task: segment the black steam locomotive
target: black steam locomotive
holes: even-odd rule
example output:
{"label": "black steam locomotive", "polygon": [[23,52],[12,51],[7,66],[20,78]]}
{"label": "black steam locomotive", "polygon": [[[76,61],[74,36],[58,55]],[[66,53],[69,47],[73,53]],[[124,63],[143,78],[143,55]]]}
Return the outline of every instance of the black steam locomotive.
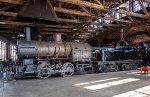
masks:
{"label": "black steam locomotive", "polygon": [[96,64],[97,70],[101,72],[115,71],[124,70],[128,70],[135,69],[140,65],[142,61],[141,59],[142,59],[139,53],[139,49],[136,48],[132,46],[118,46],[114,48],[93,48],[94,57],[93,59],[93,63]]}

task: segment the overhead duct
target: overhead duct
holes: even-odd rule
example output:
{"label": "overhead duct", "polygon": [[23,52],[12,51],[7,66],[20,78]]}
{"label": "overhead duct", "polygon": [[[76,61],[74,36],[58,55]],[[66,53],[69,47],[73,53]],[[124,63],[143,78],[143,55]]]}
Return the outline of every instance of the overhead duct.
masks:
{"label": "overhead duct", "polygon": [[36,19],[37,21],[37,19],[41,20],[52,21],[57,22],[59,21],[55,12],[54,11],[54,10],[50,2],[50,0],[27,0],[24,4],[20,11],[19,12],[18,17],[25,18]]}

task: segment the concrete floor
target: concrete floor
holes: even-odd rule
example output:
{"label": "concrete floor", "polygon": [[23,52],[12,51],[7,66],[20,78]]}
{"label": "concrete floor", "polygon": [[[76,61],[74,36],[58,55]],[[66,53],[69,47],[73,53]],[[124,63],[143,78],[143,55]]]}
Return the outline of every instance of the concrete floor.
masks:
{"label": "concrete floor", "polygon": [[0,97],[150,97],[150,75],[138,74],[137,71],[123,71],[121,72],[111,72],[107,73],[89,74],[79,75],[75,75],[71,77],[52,77],[48,79],[43,80],[39,79],[32,79],[22,80],[3,82],[2,80],[0,83]]}

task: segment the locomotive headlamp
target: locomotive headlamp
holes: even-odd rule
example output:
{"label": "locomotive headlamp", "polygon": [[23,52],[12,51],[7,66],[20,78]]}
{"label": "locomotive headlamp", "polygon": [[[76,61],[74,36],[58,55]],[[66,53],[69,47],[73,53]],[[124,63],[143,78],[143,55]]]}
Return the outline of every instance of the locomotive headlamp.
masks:
{"label": "locomotive headlamp", "polygon": [[21,37],[25,37],[25,35],[23,34],[19,34],[16,36]]}

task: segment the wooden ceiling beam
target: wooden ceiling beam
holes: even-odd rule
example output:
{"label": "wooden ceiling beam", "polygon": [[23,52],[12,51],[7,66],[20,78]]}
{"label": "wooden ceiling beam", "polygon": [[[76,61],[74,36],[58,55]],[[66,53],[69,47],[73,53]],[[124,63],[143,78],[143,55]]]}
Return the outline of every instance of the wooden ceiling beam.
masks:
{"label": "wooden ceiling beam", "polygon": [[[73,27],[74,26],[70,26],[58,25],[42,25],[42,27],[49,28],[57,28],[68,29],[72,29]],[[39,27],[40,27],[40,26],[39,25]]]}
{"label": "wooden ceiling beam", "polygon": [[[59,33],[57,32],[48,32],[44,31],[46,32],[40,32],[41,34],[46,35],[52,35],[57,33]],[[63,35],[67,35],[67,33],[63,32],[59,32]]]}
{"label": "wooden ceiling beam", "polygon": [[62,22],[75,23],[82,23],[78,20],[68,19],[60,18],[59,17],[59,21]]}
{"label": "wooden ceiling beam", "polygon": [[[133,18],[129,15],[127,15],[128,19],[131,21],[133,21]],[[123,10],[127,11],[129,10],[125,7],[120,9],[125,9]]]}
{"label": "wooden ceiling beam", "polygon": [[8,3],[12,4],[19,5],[23,3],[23,0],[0,0],[0,2],[4,3]]}
{"label": "wooden ceiling beam", "polygon": [[150,0],[142,0],[142,1],[150,4]]}
{"label": "wooden ceiling beam", "polygon": [[94,0],[96,3],[102,6],[103,6],[101,2],[98,0]]}
{"label": "wooden ceiling beam", "polygon": [[100,23],[94,23],[94,25],[107,27],[121,27],[122,25],[110,24],[104,23],[98,24]]}
{"label": "wooden ceiling beam", "polygon": [[0,15],[8,16],[13,17],[15,17],[19,14],[17,13],[11,12],[1,11],[0,10]]}
{"label": "wooden ceiling beam", "polygon": [[14,6],[15,5],[8,5],[6,6],[1,8],[0,11],[3,11],[10,8]]}
{"label": "wooden ceiling beam", "polygon": [[115,11],[117,10],[112,10],[112,12],[123,14],[125,14],[135,17],[147,19],[150,19],[150,16],[145,15],[133,12],[127,11],[121,9],[119,10]]}
{"label": "wooden ceiling beam", "polygon": [[54,7],[54,11],[57,12],[69,14],[77,15],[82,16],[91,17],[91,14],[88,13],[75,10],[74,10],[63,8],[59,7],[61,8],[57,7]]}
{"label": "wooden ceiling beam", "polygon": [[[8,21],[0,21],[0,24],[3,25],[8,25],[21,26],[36,26],[34,24],[30,23],[22,22]],[[72,29],[74,27],[70,26],[58,25],[44,25],[36,24],[37,27],[41,27],[50,28],[57,28],[68,29]]]}
{"label": "wooden ceiling beam", "polygon": [[[15,17],[19,14],[17,13],[11,12],[1,11],[0,10],[0,14],[3,15],[8,16]],[[62,22],[77,23],[80,23],[80,21],[76,20],[69,19],[59,18],[59,21]]]}
{"label": "wooden ceiling beam", "polygon": [[99,10],[104,10],[104,6],[102,5],[97,4],[85,1],[79,0],[58,0],[58,1],[66,3],[74,4],[75,5],[79,5],[85,7],[93,8]]}
{"label": "wooden ceiling beam", "polygon": [[[98,10],[103,10],[104,8],[104,6],[102,5],[97,4],[85,1],[79,0],[58,0],[58,1],[66,3],[75,4],[73,5],[78,5],[91,8],[94,8]],[[14,4],[18,4],[19,5],[23,3],[23,0],[0,0],[0,2]]]}
{"label": "wooden ceiling beam", "polygon": [[79,5],[80,8],[87,13],[91,13],[88,11],[89,10],[84,7]]}
{"label": "wooden ceiling beam", "polygon": [[22,32],[20,31],[15,30],[17,31],[14,30],[7,30],[9,29],[5,30],[0,29],[0,34],[4,33],[5,34],[16,34]]}
{"label": "wooden ceiling beam", "polygon": [[71,30],[65,29],[53,29],[47,28],[43,28],[42,31],[45,32],[73,32]]}
{"label": "wooden ceiling beam", "polygon": [[1,28],[4,29],[16,29],[18,27],[11,25],[0,25],[0,30]]}
{"label": "wooden ceiling beam", "polygon": [[105,17],[102,19],[108,20],[120,22],[125,23],[132,23],[132,22],[128,20],[120,19],[109,17]]}
{"label": "wooden ceiling beam", "polygon": [[112,27],[121,27],[122,25],[111,24],[103,23],[91,23],[92,25],[96,25],[99,26],[97,25],[101,26]]}
{"label": "wooden ceiling beam", "polygon": [[72,16],[74,15],[69,14],[69,15],[72,19],[77,20],[76,17]]}
{"label": "wooden ceiling beam", "polygon": [[149,14],[143,4],[143,1],[142,0],[138,0],[139,3],[145,15],[149,16]]}
{"label": "wooden ceiling beam", "polygon": [[31,23],[20,22],[10,21],[0,21],[0,24],[5,25],[9,25],[22,26],[33,26],[33,24]]}
{"label": "wooden ceiling beam", "polygon": [[107,29],[99,27],[98,28],[94,28],[90,26],[88,27],[83,28],[81,31],[78,32],[85,32],[83,33],[87,32],[91,33],[89,32],[94,32],[97,33],[95,32],[100,30],[103,31],[107,30]]}

